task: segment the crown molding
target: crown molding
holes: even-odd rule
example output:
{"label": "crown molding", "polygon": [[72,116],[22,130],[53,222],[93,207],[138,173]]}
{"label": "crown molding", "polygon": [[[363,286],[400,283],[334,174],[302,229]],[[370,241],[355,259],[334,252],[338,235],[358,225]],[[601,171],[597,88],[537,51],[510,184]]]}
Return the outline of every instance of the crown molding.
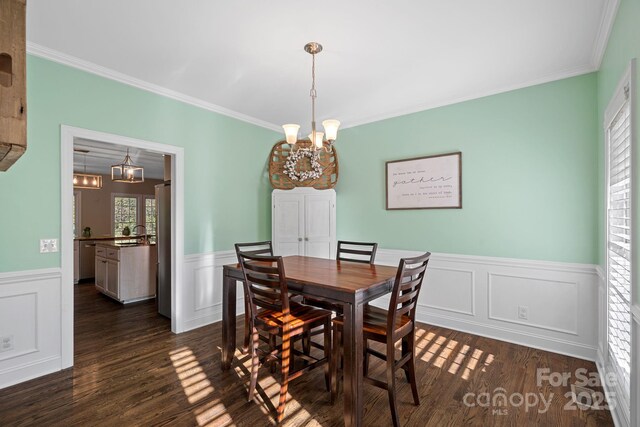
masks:
{"label": "crown molding", "polygon": [[605,2],[603,15],[601,15],[601,19],[597,34],[594,42],[591,60],[592,65],[595,69],[599,69],[602,62],[617,13],[620,2],[619,0],[606,0]]}
{"label": "crown molding", "polygon": [[27,53],[84,71],[140,89],[188,104],[229,117],[277,132],[281,131],[280,126],[222,107],[188,95],[139,79],[76,57],[49,48],[32,42],[27,42]]}
{"label": "crown molding", "polygon": [[523,82],[511,85],[506,85],[499,88],[486,91],[479,91],[467,96],[446,98],[432,103],[420,104],[412,107],[378,115],[370,116],[366,118],[348,123],[341,128],[346,129],[392,118],[411,114],[446,106],[460,103],[512,91],[581,75],[593,72],[598,70],[591,64],[586,64],[581,66],[567,69]]}
{"label": "crown molding", "polygon": [[[150,83],[93,63],[32,42],[27,42],[27,53],[78,69],[134,87],[239,120],[277,132],[281,132],[280,126],[249,116],[161,86]],[[589,73],[598,70],[593,64],[587,64],[579,67],[565,70],[513,85],[507,85],[493,90],[477,92],[468,96],[447,98],[431,103],[422,104],[386,113],[370,116],[342,124],[342,130],[401,116],[468,101],[567,78]],[[616,3],[616,10],[618,0],[612,0],[606,4]],[[615,18],[615,9],[613,15]]]}

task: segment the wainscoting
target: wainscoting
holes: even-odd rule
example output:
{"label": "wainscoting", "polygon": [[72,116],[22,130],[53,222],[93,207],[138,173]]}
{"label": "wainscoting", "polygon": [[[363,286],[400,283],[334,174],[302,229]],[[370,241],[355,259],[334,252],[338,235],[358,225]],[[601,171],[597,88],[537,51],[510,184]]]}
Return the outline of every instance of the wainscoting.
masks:
{"label": "wainscoting", "polygon": [[[2,388],[61,369],[61,272],[59,268],[20,272],[0,273],[0,346],[0,388]],[[10,342],[2,340],[7,338]]]}
{"label": "wainscoting", "polygon": [[[595,266],[589,265],[445,254],[433,254],[424,288],[421,294],[418,319],[423,322],[590,360],[596,360],[597,330],[597,305],[598,277]],[[222,265],[237,262],[234,251],[223,251],[210,254],[186,256],[185,261],[185,281],[186,289],[183,309],[186,330],[221,320]],[[376,263],[397,266],[400,258],[419,254],[410,251],[379,249]],[[242,291],[238,287],[237,313],[243,313]],[[389,300],[381,297],[375,305],[387,306]],[[519,317],[519,306],[526,310],[526,319]]]}
{"label": "wainscoting", "polygon": [[[432,257],[420,297],[417,319],[422,322],[590,360],[595,360],[597,339],[597,301],[598,277],[595,266],[589,265],[434,253]],[[401,257],[415,256],[420,252],[380,249],[375,262],[380,264],[397,265]],[[381,298],[378,305],[388,305],[388,298]]]}
{"label": "wainscoting", "polygon": [[[222,293],[223,265],[237,263],[236,251],[220,251],[214,253],[191,255],[185,257],[184,268],[185,273],[184,282],[185,287],[182,300],[183,306],[179,308],[183,314],[183,326],[185,331],[197,328],[221,320],[222,316]],[[237,291],[238,298],[237,307],[237,314],[244,313],[244,303],[242,285],[239,281]]]}
{"label": "wainscoting", "polygon": [[[595,266],[586,265],[434,253],[420,300],[418,319],[422,322],[591,360],[596,360],[598,325],[598,274]],[[61,369],[61,269],[46,269],[35,271],[0,273],[0,337],[13,336],[13,349],[0,353],[0,388]],[[181,297],[176,308],[183,320],[181,330],[187,331],[222,320],[222,266],[237,262],[234,250],[185,256]],[[397,266],[400,258],[418,254],[410,251],[379,249],[377,263]],[[238,283],[237,313],[242,313],[244,309],[242,288]],[[382,298],[375,303],[384,306],[388,304],[388,299]],[[522,318],[520,306],[525,308],[526,319]]]}

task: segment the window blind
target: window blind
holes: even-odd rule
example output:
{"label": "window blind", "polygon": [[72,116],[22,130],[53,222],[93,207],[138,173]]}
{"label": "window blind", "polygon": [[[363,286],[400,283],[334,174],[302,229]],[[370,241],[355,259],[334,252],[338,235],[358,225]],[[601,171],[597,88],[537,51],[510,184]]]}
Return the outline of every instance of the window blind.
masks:
{"label": "window blind", "polygon": [[608,263],[607,273],[608,293],[608,326],[607,330],[608,338],[609,360],[617,375],[621,391],[625,394],[624,398],[628,402],[630,390],[631,334],[631,156],[631,129],[630,102],[626,100],[607,128],[609,166],[608,179],[607,255]]}

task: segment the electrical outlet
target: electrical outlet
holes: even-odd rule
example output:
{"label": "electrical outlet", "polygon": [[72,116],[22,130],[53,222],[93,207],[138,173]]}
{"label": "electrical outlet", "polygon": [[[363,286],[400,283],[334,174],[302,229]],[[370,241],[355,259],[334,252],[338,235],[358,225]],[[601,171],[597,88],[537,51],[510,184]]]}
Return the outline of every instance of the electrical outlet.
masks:
{"label": "electrical outlet", "polygon": [[528,307],[526,306],[518,306],[518,318],[520,319],[527,320],[528,318]]}
{"label": "electrical outlet", "polygon": [[40,242],[40,253],[43,253],[58,252],[58,240],[56,239],[41,239]]}
{"label": "electrical outlet", "polygon": [[0,352],[3,352],[13,350],[13,336],[2,336],[4,337],[0,337]]}

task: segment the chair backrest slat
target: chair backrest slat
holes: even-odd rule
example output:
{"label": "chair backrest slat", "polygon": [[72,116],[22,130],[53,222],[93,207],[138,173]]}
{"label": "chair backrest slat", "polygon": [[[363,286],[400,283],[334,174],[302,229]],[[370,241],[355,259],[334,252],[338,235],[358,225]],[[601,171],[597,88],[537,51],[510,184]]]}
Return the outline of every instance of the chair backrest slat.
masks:
{"label": "chair backrest slat", "polygon": [[336,259],[338,260],[374,264],[378,243],[371,243],[347,241],[338,241]]}
{"label": "chair backrest slat", "polygon": [[398,270],[392,292],[388,313],[387,326],[389,331],[393,333],[398,322],[403,315],[408,315],[412,323],[411,329],[414,327],[417,302],[428,264],[431,254],[428,252],[423,255],[412,258],[404,258],[400,260]]}
{"label": "chair backrest slat", "polygon": [[234,244],[236,253],[242,252],[251,255],[260,255],[273,256],[273,249],[271,241],[263,241],[261,242],[254,242],[238,243]]}
{"label": "chair backrest slat", "polygon": [[248,308],[252,319],[254,320],[260,308],[282,312],[288,315],[289,309],[289,300],[282,257],[277,256],[255,255],[239,251],[237,254],[245,278],[244,283],[245,294],[249,300]]}

